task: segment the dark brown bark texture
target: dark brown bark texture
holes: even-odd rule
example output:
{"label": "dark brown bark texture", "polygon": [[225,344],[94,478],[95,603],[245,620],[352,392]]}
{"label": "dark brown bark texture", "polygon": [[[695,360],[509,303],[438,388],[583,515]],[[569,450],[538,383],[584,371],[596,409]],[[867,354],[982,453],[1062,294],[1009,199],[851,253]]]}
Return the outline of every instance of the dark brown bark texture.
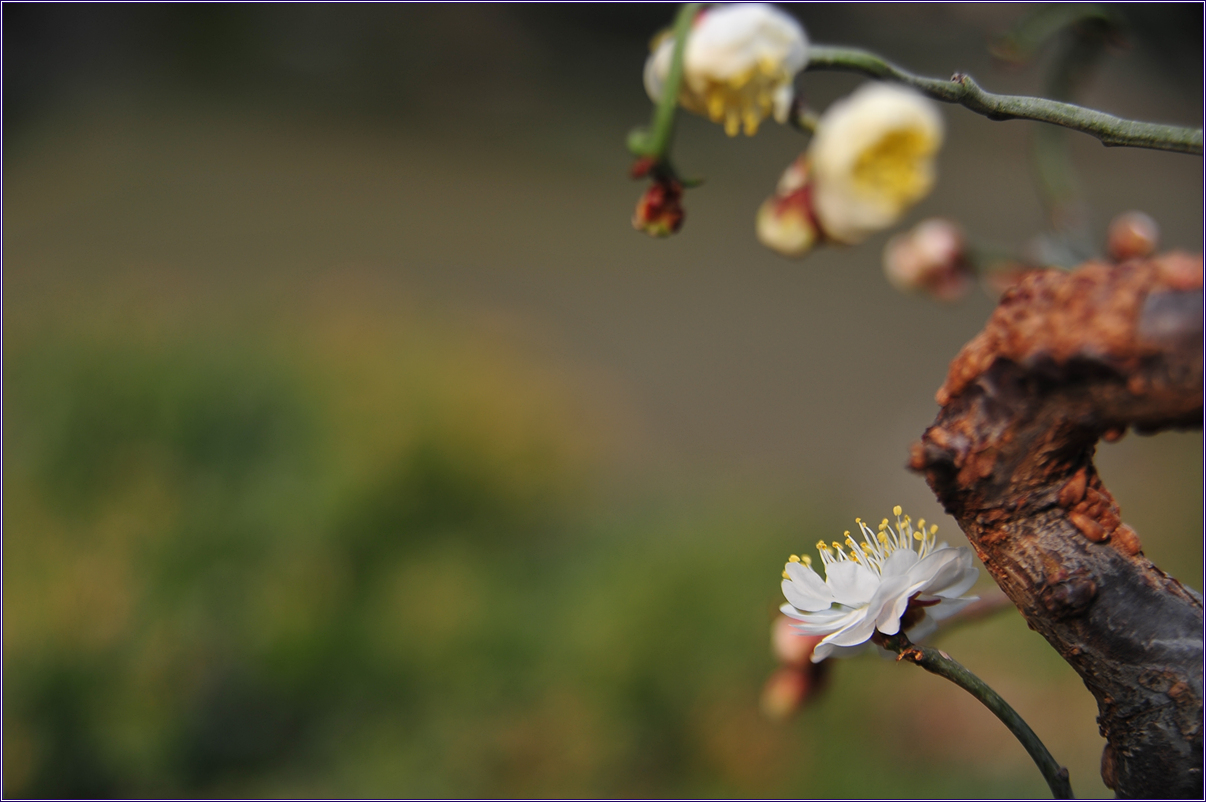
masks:
{"label": "dark brown bark texture", "polygon": [[1144,556],[1137,532],[1122,522],[1118,505],[1099,479],[1092,461],[1098,439],[1115,440],[1129,428],[1145,434],[1172,428],[1201,428],[1203,405],[1202,256],[1171,253],[1120,264],[1089,263],[1072,272],[1042,271],[1027,276],[1004,296],[984,330],[957,355],[936,398],[942,407],[936,421],[912,448],[910,468],[922,473],[948,512],[955,517],[990,573],[1028,621],[1073,666],[1098,701],[1100,729],[1106,740],[1101,776],[1119,797],[1203,797],[1203,604],[1201,596],[1157,568]]}

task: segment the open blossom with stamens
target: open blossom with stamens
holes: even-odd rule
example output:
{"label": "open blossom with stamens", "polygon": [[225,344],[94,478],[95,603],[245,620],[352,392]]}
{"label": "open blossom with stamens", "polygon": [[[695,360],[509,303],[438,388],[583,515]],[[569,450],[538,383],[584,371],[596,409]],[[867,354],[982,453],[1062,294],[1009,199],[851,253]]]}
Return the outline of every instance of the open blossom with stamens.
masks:
{"label": "open blossom with stamens", "polygon": [[895,224],[911,207],[928,194],[935,180],[934,160],[944,137],[942,117],[933,103],[912,89],[884,83],[868,83],[830,106],[819,119],[808,153],[813,185],[813,208],[827,238],[851,245]]}
{"label": "open blossom with stamens", "polygon": [[978,597],[963,597],[979,577],[970,550],[935,543],[936,525],[926,531],[923,519],[915,530],[908,516],[901,517],[901,507],[896,506],[894,527],[885,518],[875,533],[857,518],[863,539],[858,543],[847,531],[845,544],[816,544],[826,573],[823,580],[811,566],[811,558],[793,556],[784,569],[782,589],[788,603],[780,607],[783,613],[798,622],[793,626],[803,635],[825,636],[815,648],[811,660],[816,663],[835,653],[865,646],[876,631],[888,636],[907,630],[914,639],[922,638],[936,628],[936,622],[955,613]]}
{"label": "open blossom with stamens", "polygon": [[[792,82],[808,62],[808,43],[803,28],[788,14],[768,4],[753,3],[731,5],[708,9],[700,13],[687,40],[683,61],[683,80],[679,101],[684,108],[724,124],[727,135],[734,136],[741,130],[752,136],[765,118],[772,115],[780,122],[786,121],[794,94]],[[646,89],[651,99],[658,103],[671,66],[674,44],[673,35],[657,40],[645,67],[644,78]]]}

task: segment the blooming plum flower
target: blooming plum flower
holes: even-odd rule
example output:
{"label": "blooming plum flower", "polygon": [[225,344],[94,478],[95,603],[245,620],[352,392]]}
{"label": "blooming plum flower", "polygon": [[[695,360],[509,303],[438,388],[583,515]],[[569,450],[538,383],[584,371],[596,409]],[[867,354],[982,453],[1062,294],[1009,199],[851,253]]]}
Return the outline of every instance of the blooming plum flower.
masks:
{"label": "blooming plum flower", "polygon": [[[723,124],[728,135],[733,137],[741,130],[752,137],[765,118],[772,115],[780,122],[786,121],[794,94],[792,82],[808,61],[808,42],[804,30],[794,18],[769,4],[753,3],[723,6],[701,11],[686,42],[683,60],[684,73],[679,102],[686,109]],[[644,80],[647,93],[654,102],[660,101],[672,61],[674,38],[668,35],[656,40],[645,67]]]}
{"label": "blooming plum flower", "polygon": [[941,116],[934,104],[912,89],[884,83],[868,83],[830,106],[819,119],[808,153],[814,191],[813,209],[828,239],[851,245],[893,225],[914,205],[930,191],[935,179],[934,159],[943,142],[944,130]]}
{"label": "blooming plum flower", "polygon": [[803,635],[824,636],[814,649],[811,659],[814,663],[840,652],[850,653],[865,646],[876,632],[891,636],[905,630],[919,640],[934,630],[938,621],[956,613],[978,597],[963,597],[979,577],[969,549],[935,545],[936,525],[927,530],[923,519],[915,530],[908,516],[901,517],[901,508],[897,505],[895,527],[885,518],[875,533],[858,518],[863,540],[860,544],[847,531],[845,546],[835,541],[831,546],[821,541],[816,545],[826,572],[824,580],[811,566],[811,558],[792,556],[783,573],[782,589],[788,603],[781,606],[781,612],[798,622],[792,626]]}

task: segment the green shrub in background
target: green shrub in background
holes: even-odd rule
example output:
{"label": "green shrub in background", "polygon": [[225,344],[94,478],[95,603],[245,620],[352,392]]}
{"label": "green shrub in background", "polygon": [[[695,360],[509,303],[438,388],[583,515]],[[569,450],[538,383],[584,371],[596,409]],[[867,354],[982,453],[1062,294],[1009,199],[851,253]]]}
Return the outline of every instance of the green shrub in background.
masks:
{"label": "green shrub in background", "polygon": [[[183,325],[122,332],[78,326],[9,331],[5,364],[5,794],[28,796],[317,795],[340,796],[691,796],[893,794],[904,776],[911,794],[1041,794],[1040,780],[995,757],[988,787],[983,764],[954,769],[894,729],[946,692],[921,678],[903,702],[891,690],[903,679],[872,661],[841,664],[828,694],[795,725],[771,724],[757,712],[758,689],[772,666],[766,639],[783,551],[817,528],[792,511],[754,497],[699,500],[677,507],[652,487],[643,498],[603,502],[594,488],[610,434],[576,408],[559,375],[540,370],[485,337],[329,320],[305,329],[223,332]],[[892,779],[870,790],[861,772],[829,770],[868,750],[877,751]],[[1011,619],[986,646],[1016,653],[1041,644]],[[1038,681],[1075,688],[1058,660]]]}

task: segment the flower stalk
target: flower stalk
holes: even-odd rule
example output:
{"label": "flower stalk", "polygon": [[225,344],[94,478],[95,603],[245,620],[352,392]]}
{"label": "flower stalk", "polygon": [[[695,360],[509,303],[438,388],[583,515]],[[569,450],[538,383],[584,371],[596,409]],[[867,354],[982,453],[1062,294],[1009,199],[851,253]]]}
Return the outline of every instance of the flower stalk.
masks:
{"label": "flower stalk", "polygon": [[906,84],[937,100],[961,105],[992,120],[1024,119],[1050,123],[1094,136],[1107,146],[1126,146],[1203,155],[1203,129],[1151,123],[1125,119],[1069,103],[1036,97],[996,94],[984,91],[968,74],[956,73],[948,80],[928,78],[914,75],[869,52],[857,49],[832,47],[811,47],[807,70],[832,70],[847,71]]}
{"label": "flower stalk", "polygon": [[676,18],[673,35],[675,41],[673,53],[662,96],[654,108],[651,124],[648,129],[636,129],[629,134],[628,147],[633,156],[651,158],[656,163],[665,163],[673,136],[674,124],[684,72],[683,64],[687,38],[695,19],[703,3],[687,3],[682,6]]}
{"label": "flower stalk", "polygon": [[944,677],[970,693],[981,702],[1006,725],[1034,760],[1056,799],[1074,799],[1067,770],[1059,765],[1035,733],[1008,703],[990,687],[959,663],[940,650],[932,647],[914,645],[904,632],[889,636],[877,631],[872,637],[873,642],[898,655],[898,660],[906,660],[919,666],[931,673]]}

